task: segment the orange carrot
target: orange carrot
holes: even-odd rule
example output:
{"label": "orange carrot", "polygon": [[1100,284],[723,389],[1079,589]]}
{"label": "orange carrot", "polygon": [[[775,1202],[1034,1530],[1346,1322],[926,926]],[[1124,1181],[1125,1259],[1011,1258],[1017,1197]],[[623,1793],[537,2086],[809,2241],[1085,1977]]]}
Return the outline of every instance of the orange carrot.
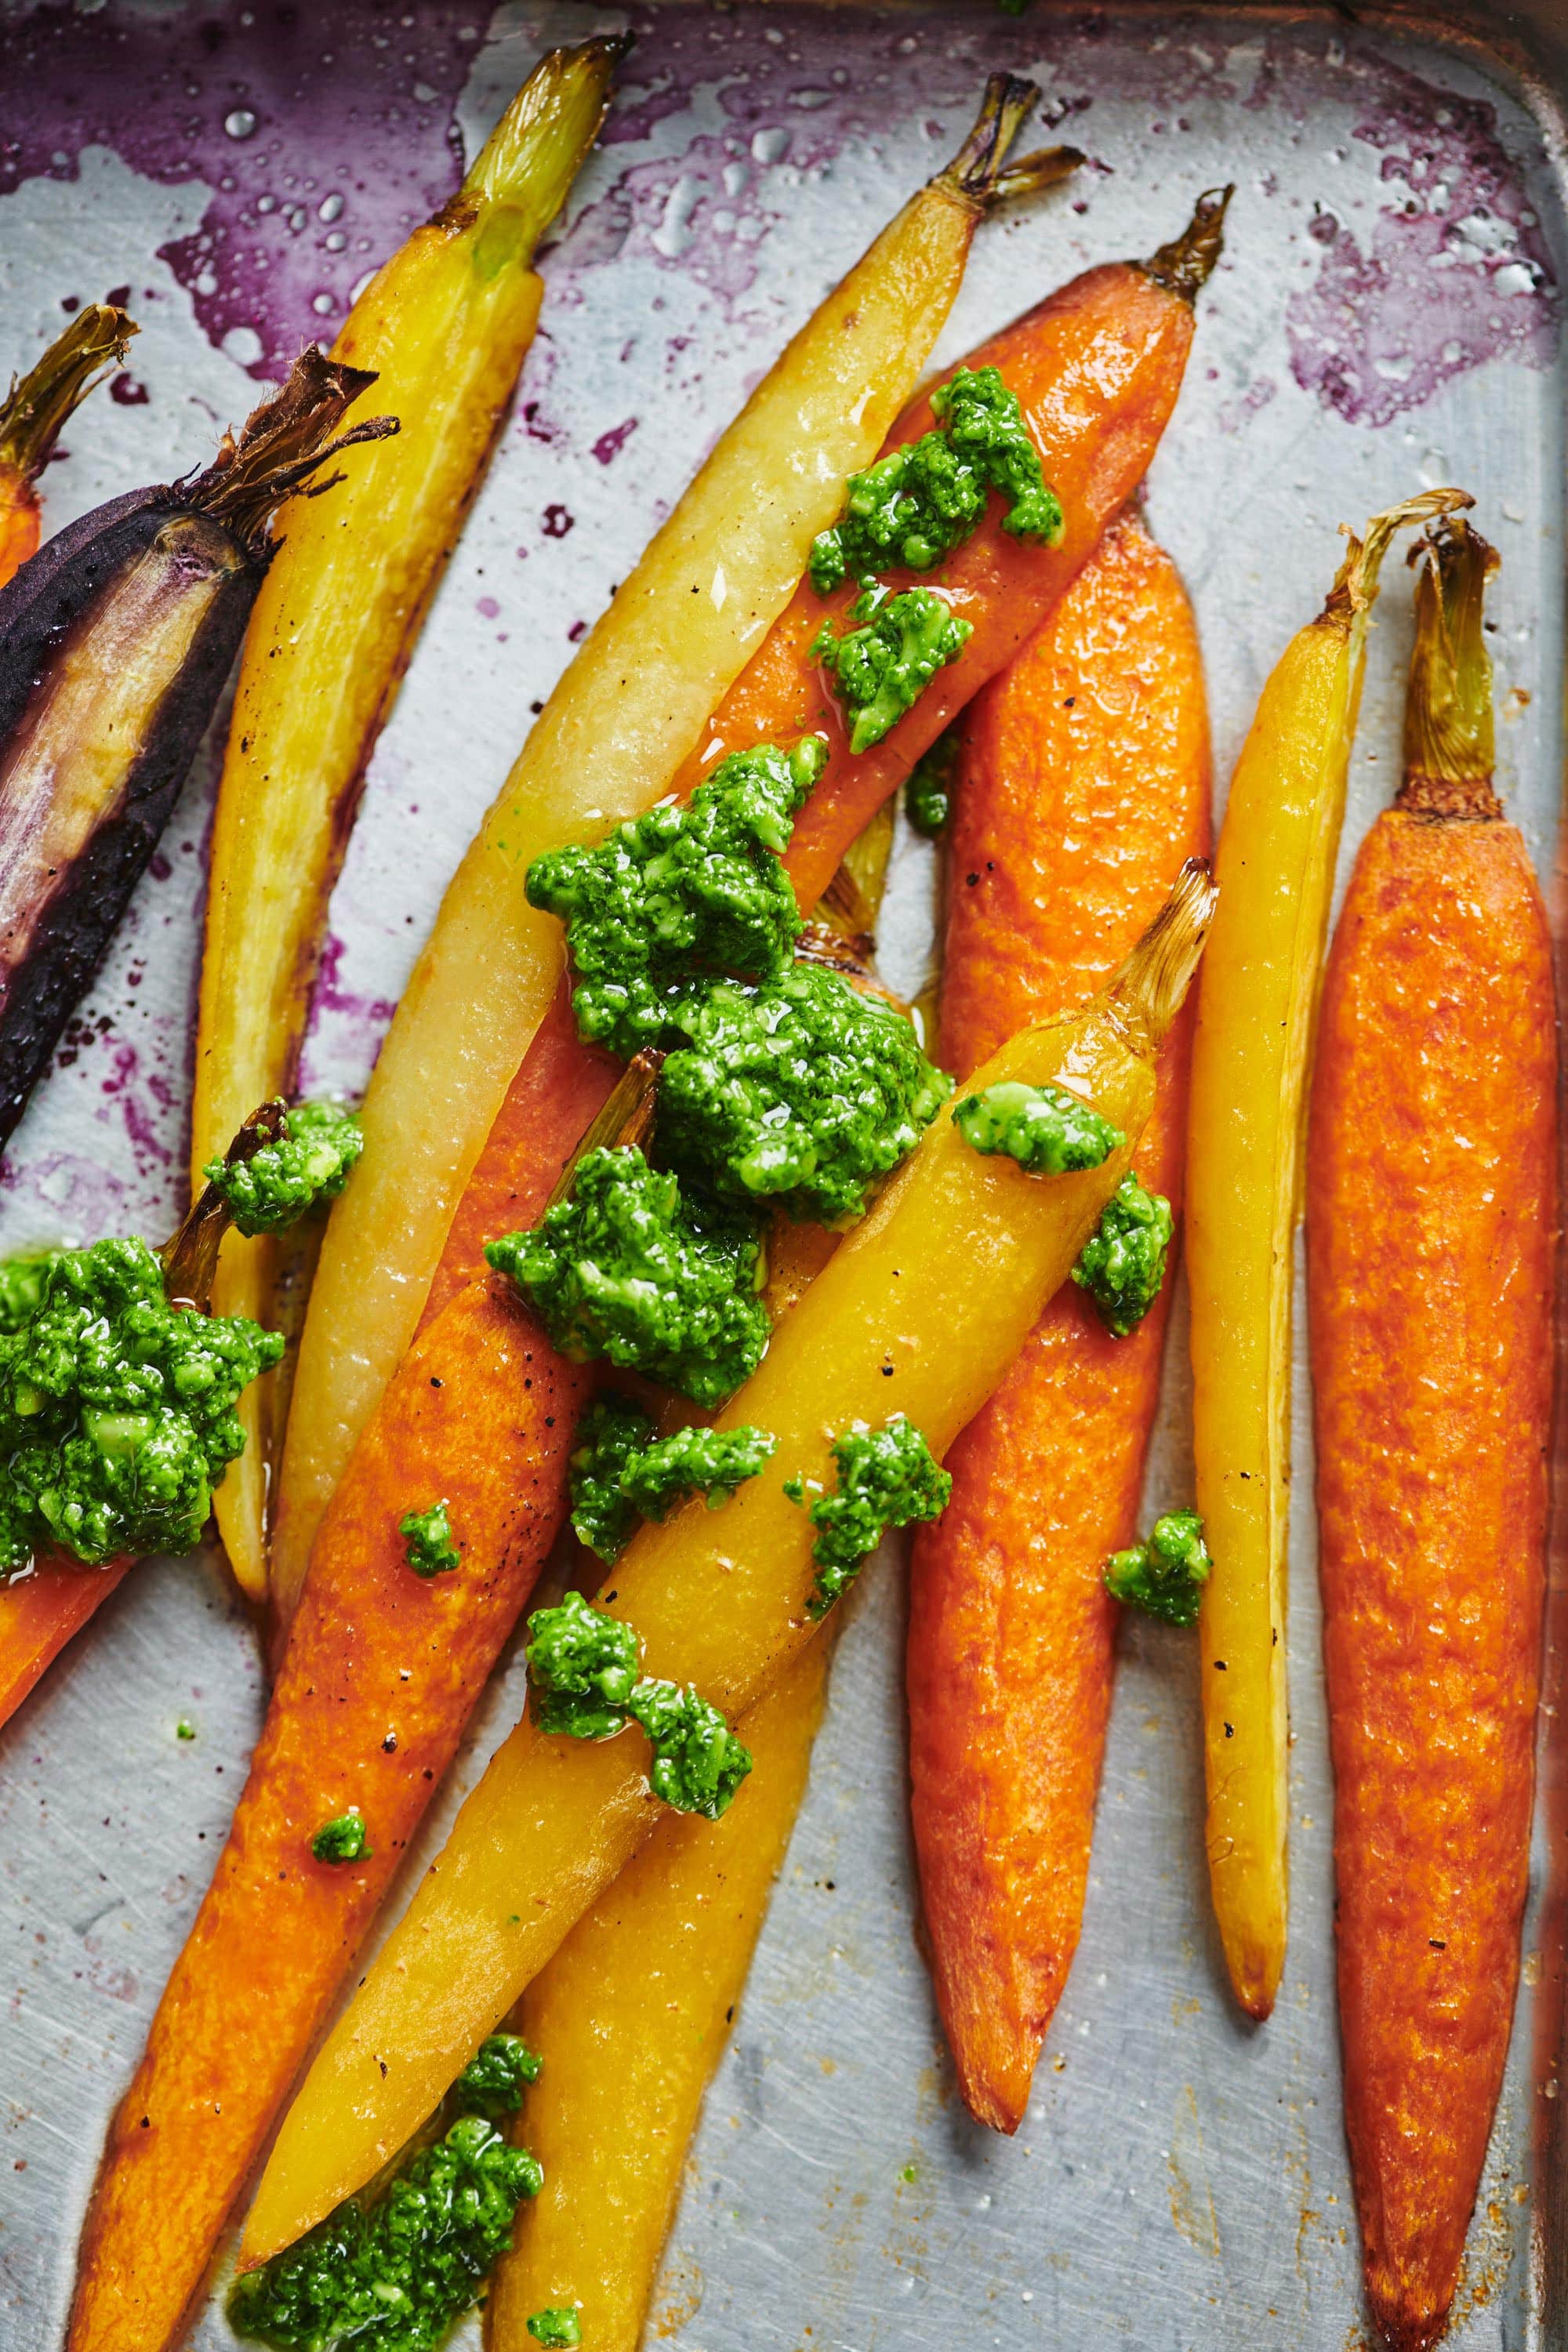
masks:
{"label": "orange carrot", "polygon": [[1420,587],[1402,792],[1361,847],[1327,970],[1309,1138],[1307,1219],[1325,1654],[1334,1774],[1339,1986],[1347,2123],[1372,2315],[1395,2352],[1423,2352],[1444,2331],[1509,2044],[1528,1874],[1552,1397],[1551,1311],[1556,1219],[1555,1021],[1548,927],[1527,851],[1491,792],[1490,674],[1480,627],[1488,549],[1458,521],[1434,531]]}
{"label": "orange carrot", "polygon": [[90,304],[79,311],[33,367],[0,402],[0,587],[37,551],[40,540],[39,502],[35,484],[53,451],[59,434],[81,401],[123,355],[136,327],[125,312],[109,305]]}
{"label": "orange carrot", "polygon": [[[227,2213],[457,1745],[462,1727],[563,1519],[565,1457],[584,1374],[557,1357],[502,1276],[470,1284],[414,1343],[322,1522],[306,1589],[226,1847],[153,2023],[147,2051],[114,2122],[87,2225],[69,2341],[76,2352],[108,2352],[170,2338],[201,2281]],[[426,1579],[409,1568],[398,1518],[444,1497],[462,1564]],[[355,1806],[366,1822],[370,1853],[352,1866],[318,1864],[310,1851],[314,1831]]]}
{"label": "orange carrot", "polygon": [[[1078,1944],[1110,1688],[1115,1608],[1102,1580],[1107,1555],[1131,1539],[1158,1388],[1170,1279],[1133,1335],[1113,1339],[1084,1291],[1068,1285],[1047,1307],[1012,1374],[946,1457],[954,1487],[947,1511],[915,1539],[908,1657],[913,1819],[931,1969],[963,2096],[978,2120],[1010,2133],[1023,2117],[1037,2053]],[[1142,930],[1183,860],[1207,846],[1210,750],[1200,658],[1192,614],[1174,566],[1131,518],[1112,527],[1045,626],[975,706],[964,726],[949,858],[947,925],[940,1006],[942,1058],[968,1072],[1016,1028],[1084,1003]],[[1162,1053],[1157,1102],[1136,1163],[1144,1182],[1179,1204],[1189,1025],[1182,1020]]]}
{"label": "orange carrot", "polygon": [[71,1560],[47,1559],[26,1580],[0,1586],[0,1727],[12,1717],[58,1654],[117,1586],[133,1562],[123,1559],[91,1569]]}
{"label": "orange carrot", "polygon": [[[954,716],[1008,663],[1054,606],[1146,469],[1178,395],[1194,331],[1193,302],[1218,257],[1227,194],[1201,199],[1186,233],[1146,264],[1110,264],[1086,272],[983,345],[963,363],[997,366],[1019,402],[1066,520],[1059,544],[1047,550],[1012,539],[993,517],[942,564],[937,577],[950,609],[974,630],[956,660],[938,672],[917,703],[879,744],[851,755],[842,715],[808,652],[827,610],[839,632],[857,592],[850,583],[826,604],[805,583],[715,713],[677,782],[689,792],[723,754],[805,726],[828,734],[831,759],[797,824],[785,860],[803,905],[816,902],[854,838]],[[928,396],[912,403],[889,437],[889,448],[921,436],[934,422]],[[918,583],[920,574],[889,573],[895,590]]]}
{"label": "orange carrot", "polygon": [[[798,821],[784,861],[803,908],[817,902],[851,844],[951,719],[1012,656],[1060,597],[1115,512],[1142,478],[1175,404],[1194,331],[1193,302],[1219,255],[1225,200],[1203,197],[1184,235],[1145,264],[1108,265],[1087,272],[967,356],[965,366],[997,365],[1019,401],[1066,518],[1062,541],[1050,550],[1011,539],[994,512],[941,569],[940,581],[953,611],[974,625],[959,658],[939,672],[911,710],[871,751],[851,756],[839,713],[807,651],[828,612],[841,627],[852,589],[824,601],[805,583],[721,703],[676,780],[676,792],[687,796],[728,751],[817,729],[829,736],[831,757]],[[559,1165],[614,1083],[613,1066],[574,1042],[567,986],[563,984],[519,1071],[456,1213],[433,1294],[438,1298],[476,1271],[509,1186],[511,1159],[521,1139],[543,1156],[543,1129],[562,1105],[553,1147]],[[888,439],[891,449],[932,427],[929,397],[912,403]],[[896,586],[919,576],[892,573]]]}

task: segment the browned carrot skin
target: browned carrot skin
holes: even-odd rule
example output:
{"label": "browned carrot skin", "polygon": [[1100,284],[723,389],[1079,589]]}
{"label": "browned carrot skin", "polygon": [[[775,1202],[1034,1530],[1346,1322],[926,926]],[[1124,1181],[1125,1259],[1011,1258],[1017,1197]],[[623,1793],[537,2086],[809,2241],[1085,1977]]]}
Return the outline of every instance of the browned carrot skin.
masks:
{"label": "browned carrot skin", "polygon": [[[1556,1231],[1555,1018],[1547,923],[1528,856],[1490,790],[1489,681],[1479,631],[1482,546],[1458,523],[1440,535],[1423,589],[1403,793],[1363,844],[1328,966],[1309,1142],[1307,1214],[1325,1654],[1334,1775],[1339,1979],[1346,2116],[1372,2316],[1394,2352],[1424,2352],[1445,2329],[1507,2053],[1528,1874],[1552,1392],[1551,1304]],[[1478,674],[1488,690],[1484,726],[1475,705]]]}
{"label": "browned carrot skin", "polygon": [[[946,1457],[955,1485],[947,1512],[916,1541],[908,1659],[914,1828],[932,1979],[965,2101],[980,2121],[1011,2133],[1024,2115],[1036,2060],[1078,1942],[1111,1680],[1115,1609],[1102,1580],[1106,1556],[1131,1538],[1160,1378],[1167,1291],[1129,1339],[1111,1339],[1085,1293],[1070,1285],[1048,1307],[1012,1375]],[[942,1058],[968,1071],[1016,1027],[1084,1002],[1140,934],[1184,859],[1207,846],[1210,751],[1200,659],[1192,615],[1173,565],[1130,518],[1111,528],[1052,616],[970,714],[959,764],[940,1019]],[[1180,1023],[1162,1057],[1158,1102],[1137,1158],[1144,1181],[1179,1202],[1188,1030]]]}

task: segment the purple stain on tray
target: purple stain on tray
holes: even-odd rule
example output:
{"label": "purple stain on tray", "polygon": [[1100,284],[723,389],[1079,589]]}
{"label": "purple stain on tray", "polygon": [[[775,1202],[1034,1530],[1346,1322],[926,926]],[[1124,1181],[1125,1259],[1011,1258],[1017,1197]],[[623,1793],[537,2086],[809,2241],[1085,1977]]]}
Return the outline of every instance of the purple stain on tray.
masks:
{"label": "purple stain on tray", "polygon": [[627,167],[606,195],[585,208],[553,256],[558,266],[580,269],[632,254],[651,257],[658,267],[679,269],[729,301],[749,291],[761,268],[759,249],[779,210],[762,202],[755,165],[740,136],[697,135],[679,157],[651,161]]}
{"label": "purple stain on tray", "polygon": [[367,1081],[395,1006],[395,1001],[358,992],[346,985],[342,973],[347,944],[342,937],[330,932],[324,945],[310,1003],[298,1081],[298,1093],[306,1095],[323,1090],[323,1080],[315,1074],[323,1067],[354,1066]]}
{"label": "purple stain on tray", "polygon": [[1368,236],[1359,239],[1332,212],[1319,210],[1306,229],[1323,252],[1314,283],[1287,307],[1287,331],[1295,381],[1350,423],[1382,425],[1427,400],[1443,383],[1490,359],[1510,357],[1539,368],[1551,364],[1558,331],[1556,285],[1547,246],[1499,134],[1494,106],[1438,89],[1386,60],[1376,60],[1381,94],[1355,125],[1353,136],[1381,152],[1380,178],[1394,200],[1379,208]]}
{"label": "purple stain on tray", "polygon": [[103,145],[163,184],[202,181],[214,193],[197,228],[162,254],[190,297],[205,332],[258,376],[280,376],[303,341],[335,333],[358,282],[452,191],[459,172],[452,116],[487,16],[477,0],[420,0],[416,9],[364,0],[335,0],[330,10],[281,5],[244,8],[228,0],[190,16],[111,2],[96,9],[33,8],[0,22],[0,86],[29,93],[26,108],[13,108],[0,155],[0,194],[31,176],[75,177],[84,148]]}
{"label": "purple stain on tray", "polygon": [[638,420],[633,416],[601,435],[592,446],[592,455],[599,464],[607,466],[625,446],[626,441],[637,429]]}

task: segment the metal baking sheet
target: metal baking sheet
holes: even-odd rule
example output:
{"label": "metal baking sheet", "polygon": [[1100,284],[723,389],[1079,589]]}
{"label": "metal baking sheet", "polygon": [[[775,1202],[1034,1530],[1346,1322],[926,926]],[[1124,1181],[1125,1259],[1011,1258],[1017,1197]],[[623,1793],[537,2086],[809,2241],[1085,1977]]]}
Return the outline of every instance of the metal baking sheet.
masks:
{"label": "metal baking sheet", "polygon": [[[1045,114],[1092,158],[1070,188],[984,230],[940,356],[947,360],[1087,262],[1151,249],[1211,183],[1237,181],[1226,260],[1206,295],[1183,404],[1148,482],[1149,520],[1183,565],[1205,635],[1220,790],[1268,667],[1333,571],[1336,530],[1421,484],[1465,483],[1505,560],[1494,605],[1503,790],[1547,877],[1555,854],[1562,726],[1563,143],[1550,89],[1492,41],[1562,42],[1561,0],[1425,19],[1322,12],[795,5],[584,7],[522,0],[340,0],[329,10],[102,0],[26,6],[0,5],[0,364],[26,363],[76,302],[123,286],[143,330],[112,399],[98,394],[45,481],[51,529],[116,490],[195,465],[307,336],[331,334],[361,276],[435,203],[543,45],[629,21],[639,37],[614,116],[544,264],[549,300],[518,404],[381,747],[341,887],[310,1053],[314,1085],[358,1087],[446,877],[580,634],[768,358],[905,194],[955,145],[985,71],[1005,62],[1044,84]],[[1082,1945],[1016,2142],[973,2127],[955,2097],[914,1937],[900,1699],[900,1561],[889,1557],[851,1612],[808,1799],[695,2150],[649,2333],[689,2352],[923,2352],[951,2344],[1177,2352],[1347,2352],[1364,2342],[1340,2103],[1331,1962],[1331,1833],[1302,1372],[1291,1582],[1293,1940],[1277,2016],[1258,2031],[1227,2005],[1205,1895],[1194,1645],[1147,1625],[1125,1633]],[[220,1843],[263,1703],[252,1633],[214,1562],[139,1570],[0,1741],[6,2010],[0,2032],[0,2348],[57,2344],[100,2137]],[[209,744],[100,983],[0,1169],[0,1248],[170,1223],[179,1203],[202,866],[216,751]],[[1554,2113],[1558,1979],[1547,1937],[1542,1832],[1514,2045],[1450,2340],[1465,2352],[1568,2342],[1550,2302],[1563,2237],[1538,2155]],[[1409,599],[1392,576],[1373,648],[1345,855],[1394,784]],[[902,838],[887,952],[893,979],[914,984],[929,953],[929,855]],[[1148,1486],[1151,1508],[1190,1497],[1181,1311]],[[481,1708],[432,1839],[518,1708],[515,1659]],[[230,2341],[215,2305],[192,2340]]]}

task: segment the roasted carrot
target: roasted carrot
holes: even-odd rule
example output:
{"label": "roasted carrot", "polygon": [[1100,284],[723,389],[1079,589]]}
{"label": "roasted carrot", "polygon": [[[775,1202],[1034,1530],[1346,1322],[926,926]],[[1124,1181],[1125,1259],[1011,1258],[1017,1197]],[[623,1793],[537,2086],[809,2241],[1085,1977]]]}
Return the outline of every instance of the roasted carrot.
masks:
{"label": "roasted carrot", "polygon": [[[902,1411],[940,1457],[1006,1370],[1047,1299],[1066,1277],[1123,1172],[1153,1100],[1155,1056],[1198,956],[1214,897],[1205,867],[1192,866],[1108,990],[1075,1016],[1023,1032],[989,1063],[978,1085],[1067,1079],[1124,1138],[1100,1167],[1039,1182],[1007,1159],[971,1150],[953,1117],[940,1117],[776,1331],[761,1366],[719,1416],[721,1429],[750,1419],[776,1436],[776,1470],[747,1481],[719,1514],[698,1503],[637,1532],[611,1571],[611,1605],[642,1637],[645,1672],[689,1682],[731,1717],[745,1712],[814,1635],[815,1527],[786,1489],[785,1472],[833,1486],[832,1433]],[[506,2011],[652,1826],[645,1745],[552,1739],[524,1716],[466,1802],[443,1853],[321,2051],[281,2126],[247,2224],[243,2265],[267,2259],[360,2186],[425,2116],[489,2027]]]}
{"label": "roasted carrot", "polygon": [[100,1568],[89,1568],[73,1561],[51,1559],[42,1561],[30,1578],[0,1586],[0,1727],[7,1722],[58,1654],[113,1591],[132,1564],[127,1558]]}
{"label": "roasted carrot", "polygon": [[1555,1023],[1549,929],[1526,847],[1492,793],[1491,679],[1480,617],[1490,551],[1458,521],[1435,530],[1423,551],[1401,793],[1367,835],[1353,870],[1326,976],[1307,1167],[1310,1300],[1325,1648],[1335,1794],[1338,1968],[1347,2123],[1372,2315],[1394,2352],[1423,2352],[1445,2328],[1509,2044],[1528,1876],[1552,1396],[1551,1308],[1556,1239]]}
{"label": "roasted carrot", "polygon": [[[1047,1307],[1013,1371],[947,1456],[954,1490],[946,1512],[914,1540],[908,1662],[913,1821],[931,1969],[964,2099],[979,2120],[1011,2133],[1023,2116],[1037,2056],[1078,1942],[1110,1688],[1115,1608],[1103,1581],[1105,1558],[1131,1538],[1159,1386],[1169,1277],[1158,1301],[1130,1338],[1112,1339],[1084,1291],[1069,1285]],[[1173,564],[1131,518],[1114,524],[1049,619],[966,717],[959,752],[940,1007],[940,1057],[967,1073],[1013,1029],[1084,1002],[1144,928],[1181,863],[1207,845],[1209,780],[1207,714],[1194,619]],[[1180,1021],[1163,1051],[1155,1108],[1136,1156],[1141,1180],[1179,1203],[1189,1024]]]}
{"label": "roasted carrot", "polygon": [[817,533],[833,522],[846,475],[869,463],[921,371],[959,288],[977,224],[1001,194],[1049,184],[1080,160],[1074,150],[1047,151],[1003,170],[1009,145],[1037,92],[1032,84],[997,74],[961,153],[911,198],[796,334],[716,446],[590,633],[546,706],[449,887],[383,1047],[363,1109],[365,1155],[332,1219],[313,1289],[278,1493],[271,1570],[282,1614],[294,1605],[318,1520],[366,1420],[417,1325],[457,1204],[560,978],[564,958],[559,925],[526,902],[524,877],[534,856],[638,814],[660,799],[704,720],[788,602]]}
{"label": "roasted carrot", "polygon": [[[532,268],[533,248],[562,205],[603,121],[623,39],[616,36],[547,53],[506,110],[452,197],[395,253],[359,296],[331,347],[333,359],[376,373],[379,403],[404,421],[400,437],[346,457],[334,500],[294,514],[258,595],[243,651],[213,829],[192,1110],[193,1181],[253,1103],[292,1091],[330,896],[351,836],[366,771],[438,582],[481,479],[539,319],[543,283]],[[241,1591],[258,1602],[267,1585],[266,1499],[281,1416],[268,1410],[277,1374],[250,1391],[239,1408],[248,1444],[214,1500],[220,1533]],[[216,1308],[271,1324],[280,1265],[275,1240],[233,1234],[217,1273]]]}
{"label": "roasted carrot", "polygon": [[1204,1591],[1200,1631],[1206,1780],[1205,1844],[1215,1913],[1233,1990],[1241,2007],[1259,2020],[1270,2013],[1284,1966],[1288,1910],[1286,1594],[1295,1234],[1309,1058],[1370,619],[1383,560],[1396,530],[1464,501],[1460,493],[1429,491],[1372,520],[1363,541],[1353,539],[1322,612],[1289,642],[1267,683],[1233,776],[1216,854],[1221,905],[1197,997],[1190,1091],[1185,1250],[1190,1299],[1195,1486],[1215,1567]]}
{"label": "roasted carrot", "polygon": [[536,2352],[527,2320],[542,2307],[577,2305],[585,2343],[599,2352],[637,2352],[706,2086],[720,2061],[803,1793],[822,1706],[831,1639],[814,1641],[744,1717],[742,1732],[754,1762],[746,1801],[717,1822],[668,1819],[584,1917],[518,2006],[510,2025],[547,2059],[521,2136],[545,2169],[545,2188],[519,2222],[514,2251],[498,2269],[485,2312],[486,2352]]}
{"label": "roasted carrot", "polygon": [[[1029,419],[1047,479],[1068,486],[1067,533],[1058,548],[1023,547],[990,518],[943,569],[952,601],[975,622],[974,635],[902,721],[870,752],[851,758],[836,711],[824,712],[820,677],[806,651],[824,604],[805,583],[722,702],[675,785],[689,793],[722,751],[821,724],[836,747],[784,859],[803,906],[820,898],[847,849],[956,708],[1005,663],[1058,598],[1147,465],[1174,404],[1193,333],[1192,301],[1218,257],[1224,203],[1205,196],[1184,236],[1145,265],[1108,265],[1076,280],[971,355],[969,365],[1000,365]],[[574,1044],[567,986],[558,987],[471,1171],[432,1281],[437,1302],[480,1270],[480,1244],[503,1224],[516,1153],[563,1161],[614,1082],[614,1065]],[[279,1558],[274,1602],[284,1619],[299,1563],[292,1549]],[[918,435],[931,425],[929,400],[921,400],[899,422],[889,446]]]}
{"label": "roasted carrot", "polygon": [[[830,761],[800,817],[785,861],[804,905],[822,894],[847,846],[951,720],[1025,644],[1064,592],[1146,469],[1176,403],[1194,332],[1194,303],[1220,254],[1226,194],[1203,196],[1185,232],[1145,263],[1110,264],[1086,272],[982,345],[963,364],[997,367],[1017,398],[1066,520],[1060,541],[1047,548],[1010,537],[994,516],[942,565],[941,585],[951,612],[973,628],[958,658],[938,672],[913,709],[872,749],[852,755],[839,704],[824,691],[823,673],[809,651],[823,624],[825,603],[806,581],[713,715],[676,781],[677,791],[689,792],[723,754],[772,738],[788,714],[829,736]],[[912,402],[889,436],[889,448],[918,438],[934,424],[929,395]],[[842,629],[856,591],[850,583],[826,603],[836,626]],[[920,578],[895,571],[886,576],[895,591]]]}
{"label": "roasted carrot", "polygon": [[[579,1370],[561,1364],[501,1276],[464,1292],[412,1349],[408,1378],[390,1392],[323,1524],[317,1570],[299,1615],[228,1842],[153,2024],[147,2051],[112,2126],[86,2231],[69,2338],[73,2352],[146,2352],[175,2336],[235,2197],[456,1746],[465,1719],[562,1517],[558,1456],[567,1445]],[[463,1560],[458,1570],[425,1580],[409,1568],[398,1517],[443,1496]],[[311,1858],[312,1832],[353,1805],[363,1814],[372,1852],[352,1866],[325,1866]]]}
{"label": "roasted carrot", "polygon": [[0,405],[0,587],[37,551],[40,539],[40,507],[36,483],[55,447],[59,434],[84,398],[123,357],[137,327],[125,311],[110,304],[90,304],[81,309],[22,379],[15,379]]}

